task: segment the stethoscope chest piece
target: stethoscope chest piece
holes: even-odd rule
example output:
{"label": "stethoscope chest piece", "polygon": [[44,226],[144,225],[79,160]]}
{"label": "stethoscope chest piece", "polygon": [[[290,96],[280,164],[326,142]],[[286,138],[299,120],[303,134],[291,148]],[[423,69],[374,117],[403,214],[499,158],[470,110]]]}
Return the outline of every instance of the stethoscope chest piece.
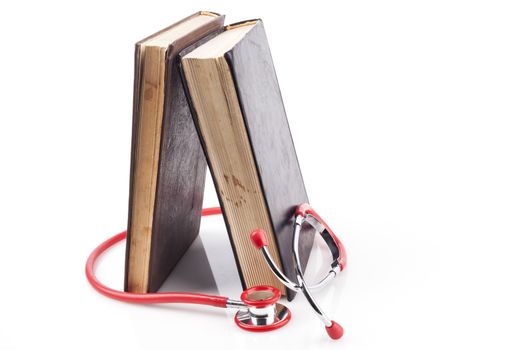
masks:
{"label": "stethoscope chest piece", "polygon": [[255,286],[244,291],[241,295],[241,300],[247,307],[237,312],[234,319],[236,324],[241,328],[248,331],[261,332],[273,330],[280,328],[288,323],[291,318],[291,312],[287,307],[277,302],[281,295],[279,290],[270,286]]}

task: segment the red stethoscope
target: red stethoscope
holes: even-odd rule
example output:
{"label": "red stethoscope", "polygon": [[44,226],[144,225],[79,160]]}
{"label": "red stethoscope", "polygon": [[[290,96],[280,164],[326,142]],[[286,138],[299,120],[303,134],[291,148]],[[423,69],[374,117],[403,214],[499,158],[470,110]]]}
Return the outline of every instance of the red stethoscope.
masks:
{"label": "red stethoscope", "polygon": [[[295,210],[293,225],[293,253],[297,283],[289,279],[278,267],[273,260],[267,248],[268,243],[266,233],[260,229],[253,231],[250,236],[253,245],[261,251],[267,264],[278,279],[288,288],[298,292],[302,292],[318,316],[324,324],[328,335],[333,339],[338,339],[342,337],[344,332],[342,327],[323,312],[311,294],[311,290],[324,286],[338,274],[346,266],[346,251],[339,239],[317,213],[307,204],[301,204]],[[115,290],[104,285],[96,278],[94,270],[97,259],[112,246],[126,238],[126,230],[107,240],[94,249],[88,258],[85,269],[86,275],[89,282],[97,291],[106,296],[120,301],[145,304],[164,303],[182,303],[199,304],[225,308],[234,308],[239,310],[235,316],[235,323],[243,329],[257,332],[275,330],[287,324],[291,317],[290,309],[278,302],[281,295],[279,290],[270,286],[254,286],[244,291],[238,301],[227,297],[194,293],[174,292],[150,293],[132,293]],[[309,286],[305,283],[298,252],[299,238],[302,226],[305,221],[318,232],[330,250],[333,259],[329,273],[316,284]],[[201,216],[221,215],[221,208],[204,208]]]}

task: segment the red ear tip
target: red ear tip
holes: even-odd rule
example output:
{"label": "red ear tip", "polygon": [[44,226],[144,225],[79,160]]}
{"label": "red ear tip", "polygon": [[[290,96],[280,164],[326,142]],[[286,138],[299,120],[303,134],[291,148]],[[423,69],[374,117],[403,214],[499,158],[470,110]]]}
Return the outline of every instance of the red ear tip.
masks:
{"label": "red ear tip", "polygon": [[295,214],[296,215],[301,215],[301,216],[305,217],[307,213],[311,210],[311,206],[307,203],[303,203],[296,207]]}
{"label": "red ear tip", "polygon": [[260,249],[265,246],[268,246],[268,242],[265,231],[261,229],[256,229],[250,234],[250,238],[254,246],[258,249]]}
{"label": "red ear tip", "polygon": [[331,338],[335,340],[340,339],[343,335],[344,334],[344,330],[337,322],[333,321],[332,322],[332,326],[330,327],[326,327],[326,330],[328,334]]}

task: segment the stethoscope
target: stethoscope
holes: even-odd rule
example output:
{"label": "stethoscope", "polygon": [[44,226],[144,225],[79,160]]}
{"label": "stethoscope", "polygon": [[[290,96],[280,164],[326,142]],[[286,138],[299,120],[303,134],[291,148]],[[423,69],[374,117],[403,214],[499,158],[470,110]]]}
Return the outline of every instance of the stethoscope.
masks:
{"label": "stethoscope", "polygon": [[[303,293],[307,300],[323,323],[329,336],[333,339],[338,339],[343,336],[344,330],[339,324],[329,318],[318,305],[311,293],[312,290],[322,287],[335,278],[338,273],[342,271],[346,264],[346,251],[339,239],[317,213],[307,204],[302,204],[297,207],[294,214],[293,229],[293,254],[297,283],[290,280],[278,267],[272,258],[267,248],[268,242],[265,231],[258,229],[254,230],[250,235],[253,245],[262,252],[264,258],[273,273],[285,286],[294,291]],[[93,250],[87,260],[85,270],[88,281],[97,291],[106,296],[120,301],[145,304],[164,303],[186,303],[207,305],[217,307],[238,309],[234,319],[236,324],[242,329],[258,332],[274,330],[280,328],[288,323],[291,318],[291,312],[285,305],[278,303],[281,296],[280,290],[271,286],[256,286],[249,288],[242,293],[239,301],[226,297],[194,293],[174,292],[148,293],[132,293],[115,290],[104,285],[95,277],[94,268],[97,260],[104,252],[117,243],[125,239],[128,232],[124,231],[105,241]],[[317,284],[309,286],[305,282],[298,252],[299,240],[302,226],[306,221],[316,232],[320,234],[330,251],[333,259],[330,271]],[[203,208],[202,216],[216,215],[221,214],[221,208]]]}

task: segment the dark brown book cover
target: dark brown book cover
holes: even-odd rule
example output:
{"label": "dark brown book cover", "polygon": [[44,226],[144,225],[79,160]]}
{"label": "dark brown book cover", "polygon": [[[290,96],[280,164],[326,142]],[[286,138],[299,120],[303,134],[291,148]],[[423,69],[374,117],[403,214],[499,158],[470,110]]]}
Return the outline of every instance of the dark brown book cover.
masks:
{"label": "dark brown book cover", "polygon": [[[190,113],[178,70],[176,66],[176,56],[183,49],[196,43],[205,41],[222,31],[224,16],[217,15],[213,21],[196,29],[169,45],[166,55],[164,87],[165,91],[164,108],[162,123],[153,218],[151,230],[151,243],[147,292],[156,292],[199,233],[206,168],[206,163]],[[142,233],[131,231],[131,222],[133,199],[134,174],[138,171],[135,162],[135,154],[137,150],[137,142],[140,87],[141,83],[139,54],[140,46],[144,40],[136,44],[133,122],[130,178],[130,189],[126,262],[125,290],[129,290],[128,285],[130,243],[133,235]],[[199,12],[163,30],[167,30],[193,16],[203,14]]]}
{"label": "dark brown book cover", "polygon": [[[258,20],[255,26],[230,50],[224,56],[231,72],[254,159],[265,202],[273,229],[281,262],[285,273],[292,280],[296,281],[292,249],[293,244],[292,233],[293,225],[291,220],[296,206],[309,200],[307,195],[289,126],[269,46],[262,21]],[[218,194],[238,266],[243,288],[247,287],[239,263],[239,249],[256,249],[251,246],[235,247],[232,237],[230,213],[224,205],[227,198],[222,194],[216,178],[226,176],[217,172],[209,158],[209,147],[202,136],[202,131],[198,130]],[[313,229],[305,229],[303,233],[299,249],[300,258],[306,268],[313,242],[314,234]],[[295,293],[287,288],[288,300],[293,300]],[[192,112],[198,129],[199,125],[196,116],[195,106],[192,104]],[[267,266],[260,266],[255,269],[267,269]],[[186,86],[188,96],[191,96],[187,85]]]}

